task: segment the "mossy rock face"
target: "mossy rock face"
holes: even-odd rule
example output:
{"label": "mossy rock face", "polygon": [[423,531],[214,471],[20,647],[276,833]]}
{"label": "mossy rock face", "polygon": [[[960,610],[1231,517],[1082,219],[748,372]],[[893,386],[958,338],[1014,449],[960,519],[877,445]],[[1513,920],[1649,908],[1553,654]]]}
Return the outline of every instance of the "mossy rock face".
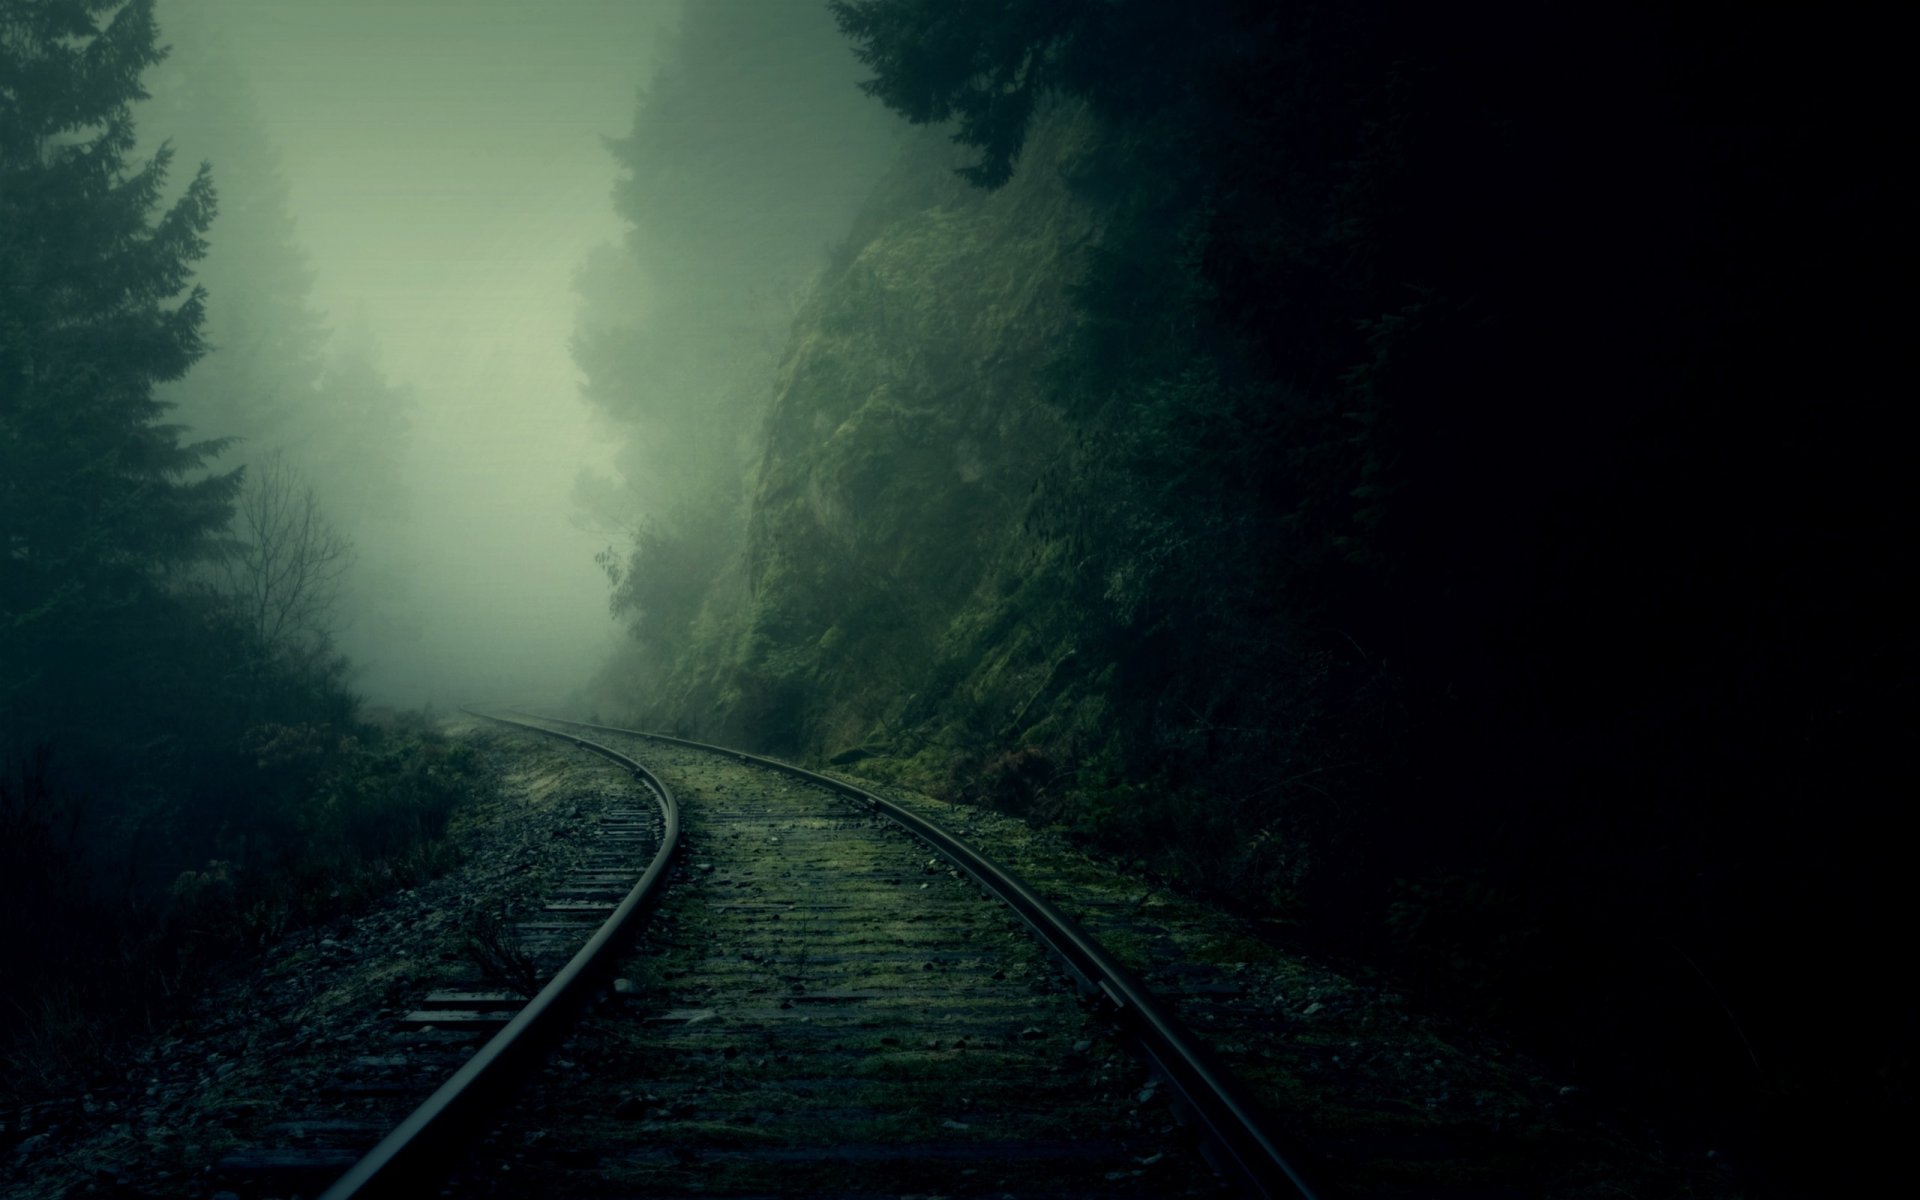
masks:
{"label": "mossy rock face", "polygon": [[933,718],[952,725],[954,704],[971,711],[958,724],[994,734],[1016,710],[1039,720],[1055,697],[1034,697],[1060,655],[1064,589],[1034,586],[1015,564],[1045,560],[1024,524],[1042,474],[1067,448],[1072,428],[1053,405],[1047,374],[1079,321],[1070,295],[1087,249],[1102,236],[1103,212],[1068,187],[1069,167],[1097,141],[1097,127],[1083,111],[1063,107],[1037,129],[1019,176],[993,194],[957,184],[951,147],[917,143],[862,216],[839,267],[822,282],[797,319],[777,376],[749,518],[749,547],[736,592],[710,602],[670,677],[647,688],[643,717],[700,735],[802,756],[849,762],[899,753],[899,736],[875,742],[872,729],[901,730]]}

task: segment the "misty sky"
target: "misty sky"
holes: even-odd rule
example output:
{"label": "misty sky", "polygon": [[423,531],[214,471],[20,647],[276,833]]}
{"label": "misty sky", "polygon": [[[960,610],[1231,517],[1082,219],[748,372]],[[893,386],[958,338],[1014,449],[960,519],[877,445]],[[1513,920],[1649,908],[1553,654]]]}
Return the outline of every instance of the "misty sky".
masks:
{"label": "misty sky", "polygon": [[408,532],[410,637],[369,646],[367,630],[346,635],[372,699],[410,704],[543,698],[586,680],[616,636],[606,610],[606,583],[591,557],[609,538],[574,527],[569,492],[580,467],[605,467],[613,438],[590,420],[567,349],[576,307],[570,279],[590,247],[622,232],[608,199],[615,168],[599,139],[625,133],[675,5],[661,0],[171,0],[214,16],[253,86],[262,124],[283,155],[299,235],[316,271],[314,301],[332,327],[369,327],[390,375],[416,393],[413,519]]}

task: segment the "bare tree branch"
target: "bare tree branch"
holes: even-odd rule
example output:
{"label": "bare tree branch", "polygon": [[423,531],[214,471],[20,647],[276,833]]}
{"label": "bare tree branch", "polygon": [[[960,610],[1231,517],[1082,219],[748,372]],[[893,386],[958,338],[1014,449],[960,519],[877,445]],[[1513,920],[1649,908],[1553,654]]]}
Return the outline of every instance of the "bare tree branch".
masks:
{"label": "bare tree branch", "polygon": [[335,631],[344,577],[352,562],[352,543],[326,519],[314,490],[282,454],[276,453],[256,463],[234,512],[232,545],[218,566],[219,588],[268,655],[293,657],[330,646]]}

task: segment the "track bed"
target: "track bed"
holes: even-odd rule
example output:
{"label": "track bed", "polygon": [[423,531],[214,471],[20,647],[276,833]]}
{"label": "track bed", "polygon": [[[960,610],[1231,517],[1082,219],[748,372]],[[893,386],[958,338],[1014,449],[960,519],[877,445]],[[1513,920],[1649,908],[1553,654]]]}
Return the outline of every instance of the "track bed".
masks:
{"label": "track bed", "polygon": [[680,797],[685,825],[681,869],[636,953],[624,966],[617,1007],[589,1019],[502,1124],[460,1185],[504,1195],[956,1195],[1087,1196],[1217,1194],[1222,1190],[1144,1068],[1127,1058],[1067,977],[1005,908],[912,838],[823,788],[718,754],[597,733],[607,743],[643,759]]}

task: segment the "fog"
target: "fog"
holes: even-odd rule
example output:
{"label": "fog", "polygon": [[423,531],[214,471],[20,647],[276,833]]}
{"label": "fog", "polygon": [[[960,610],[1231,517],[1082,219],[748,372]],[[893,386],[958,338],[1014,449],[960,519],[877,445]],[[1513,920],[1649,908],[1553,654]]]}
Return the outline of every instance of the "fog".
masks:
{"label": "fog", "polygon": [[[624,132],[677,5],[629,0],[332,0],[166,0],[159,16],[176,55],[160,69],[156,103],[164,102],[169,66],[186,72],[203,53],[225,53],[234,65],[256,128],[276,151],[295,243],[311,268],[310,306],[331,334],[330,354],[356,341],[400,394],[410,393],[400,458],[405,501],[379,519],[344,521],[358,555],[339,638],[370,701],[405,705],[551,696],[581,682],[618,636],[608,613],[605,578],[592,559],[607,537],[585,526],[569,497],[579,472],[608,470],[617,436],[582,402],[568,346],[575,320],[574,274],[591,248],[623,233],[608,197],[617,170],[601,139]],[[211,233],[215,251],[251,181],[224,169],[210,150],[224,214]],[[350,478],[317,480],[330,512],[352,508]],[[200,129],[142,128],[146,138],[172,137],[191,160]],[[227,457],[244,461],[263,441],[255,436]]]}
{"label": "fog", "polygon": [[[520,705],[851,773],[1014,853],[1153,959],[1147,977],[1225,1004],[1215,1029],[1258,1067],[1246,1082],[1349,1191],[1431,1194],[1437,1147],[1477,1147],[1441,1172],[1460,1195],[1864,1195],[1911,1125],[1913,996],[1888,945],[1911,923],[1906,845],[1885,833],[1913,734],[1913,475],[1886,383],[1906,362],[1911,189],[1897,171],[1904,37],[1784,6],[1326,5],[1099,0],[0,0],[0,1195],[290,1194],[373,1126],[298,1110],[313,1095],[338,1117],[335,1061],[437,984],[536,987],[512,930],[580,849],[609,787],[449,709]],[[716,1119],[764,1107],[747,1088],[726,1103],[615,1105],[693,1156],[609,1157],[593,1136],[505,1139],[517,1180],[612,1164],[632,1180],[793,1192],[848,1166],[803,1110],[722,1140],[800,1138],[757,1165],[710,1156]],[[793,845],[699,832],[763,788],[720,761],[685,774],[688,827],[745,887]],[[1126,1192],[1176,1183],[1193,1160],[1175,1145],[1117,1159]],[[954,1158],[857,1163],[865,1183],[921,1195]],[[364,1079],[428,1087],[436,1055],[407,1034]],[[736,981],[806,959],[805,928],[726,960]],[[846,1063],[798,1054],[772,1078],[776,1108]],[[969,1060],[944,1039],[908,1080],[935,1095]],[[1345,1030],[1400,1037],[1335,1070],[1319,1051]],[[1096,1078],[1056,1077],[1062,1097],[1115,1085],[1103,1051]],[[646,1005],[684,988],[649,967],[634,982]],[[863,1125],[920,1138],[935,1109]],[[667,1083],[748,1080],[747,1059]],[[1061,1157],[1067,1191],[1099,1163]],[[881,863],[819,842],[823,862]]]}

